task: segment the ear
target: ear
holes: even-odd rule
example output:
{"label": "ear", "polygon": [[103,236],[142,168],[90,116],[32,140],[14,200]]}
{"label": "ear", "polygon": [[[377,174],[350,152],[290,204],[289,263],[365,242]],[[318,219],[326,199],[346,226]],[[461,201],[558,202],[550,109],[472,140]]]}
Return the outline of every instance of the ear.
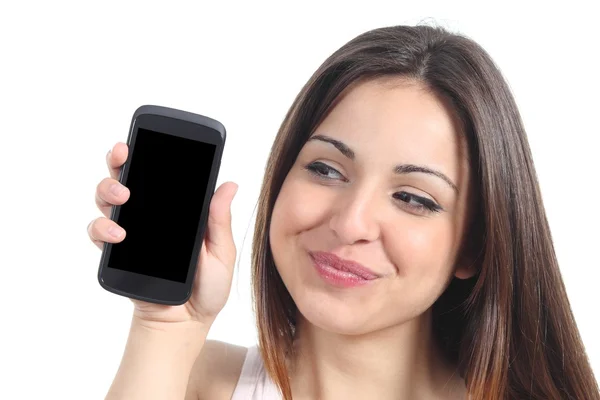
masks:
{"label": "ear", "polygon": [[464,258],[461,262],[457,264],[454,274],[455,277],[459,279],[468,279],[473,277],[476,273],[476,267],[475,260],[471,257],[467,257],[469,258]]}
{"label": "ear", "polygon": [[467,267],[460,267],[456,269],[455,274],[454,274],[456,278],[461,279],[467,279],[471,278],[475,275],[476,271],[474,266],[471,266]]}

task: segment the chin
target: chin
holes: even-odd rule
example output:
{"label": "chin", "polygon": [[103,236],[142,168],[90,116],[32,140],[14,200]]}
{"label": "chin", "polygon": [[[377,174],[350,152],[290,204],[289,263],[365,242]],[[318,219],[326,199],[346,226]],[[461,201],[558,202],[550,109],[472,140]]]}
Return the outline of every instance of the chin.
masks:
{"label": "chin", "polygon": [[366,316],[373,315],[363,309],[354,306],[348,302],[345,302],[338,298],[334,298],[328,297],[326,293],[312,293],[308,289],[301,295],[302,298],[294,299],[299,312],[305,321],[324,331],[342,335],[359,335],[368,333],[376,329]]}

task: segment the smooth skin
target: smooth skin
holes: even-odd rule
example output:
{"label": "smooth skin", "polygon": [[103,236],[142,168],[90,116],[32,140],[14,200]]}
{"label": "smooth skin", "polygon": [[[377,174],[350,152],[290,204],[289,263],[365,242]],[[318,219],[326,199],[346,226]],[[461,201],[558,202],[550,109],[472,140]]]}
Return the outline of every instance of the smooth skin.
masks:
{"label": "smooth skin", "polygon": [[[392,79],[367,82],[352,89],[314,132],[340,142],[353,149],[354,157],[347,157],[334,144],[321,140],[310,140],[303,148],[284,183],[274,209],[270,237],[277,268],[300,312],[296,344],[298,359],[288,362],[294,400],[365,399],[466,399],[466,389],[454,366],[444,360],[429,334],[431,320],[430,307],[453,277],[464,279],[475,274],[468,259],[461,258],[459,252],[469,217],[470,172],[457,122],[444,102],[418,85]],[[177,307],[155,305],[133,300],[135,309],[125,353],[107,399],[151,399],[222,400],[231,399],[247,349],[206,339],[211,325],[228,298],[236,253],[231,230],[230,206],[237,186],[229,181],[218,188],[211,203],[207,234],[199,259],[194,291],[188,303]],[[317,276],[307,254],[318,249],[360,262],[383,276],[361,288],[343,289],[330,287]],[[107,158],[110,176],[98,184],[95,201],[105,217],[94,220],[88,227],[89,236],[101,250],[103,242],[119,243],[123,238],[108,233],[116,224],[108,219],[110,207],[128,201],[128,189],[115,196],[110,191],[127,156],[127,145],[118,142]],[[420,172],[394,173],[394,167],[401,164],[421,165],[442,172],[456,186],[457,191],[439,177]],[[420,206],[424,198],[442,207],[439,212],[430,212]]]}
{"label": "smooth skin", "polygon": [[[431,307],[454,277],[464,279],[474,275],[471,260],[459,254],[470,213],[470,169],[460,125],[444,101],[413,82],[395,79],[373,81],[357,86],[344,97],[320,125],[302,149],[284,182],[275,204],[270,229],[270,241],[276,266],[300,313],[294,344],[298,355],[292,374],[293,399],[465,399],[465,386],[454,366],[444,360],[431,335]],[[366,285],[350,289],[341,289],[325,283],[317,273],[309,254],[315,251],[325,251],[362,264],[381,276]],[[415,167],[426,168],[436,173],[415,172]]]}

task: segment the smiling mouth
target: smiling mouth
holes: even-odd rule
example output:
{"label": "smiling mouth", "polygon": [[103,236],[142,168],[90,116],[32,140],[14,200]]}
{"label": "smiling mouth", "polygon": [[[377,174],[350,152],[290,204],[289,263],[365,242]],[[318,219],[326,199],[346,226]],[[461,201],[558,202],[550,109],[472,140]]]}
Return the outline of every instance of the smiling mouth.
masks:
{"label": "smiling mouth", "polygon": [[337,286],[348,287],[361,285],[369,283],[380,277],[380,275],[361,264],[353,261],[343,259],[332,253],[316,251],[317,252],[308,252],[317,271],[322,278],[326,281]]}

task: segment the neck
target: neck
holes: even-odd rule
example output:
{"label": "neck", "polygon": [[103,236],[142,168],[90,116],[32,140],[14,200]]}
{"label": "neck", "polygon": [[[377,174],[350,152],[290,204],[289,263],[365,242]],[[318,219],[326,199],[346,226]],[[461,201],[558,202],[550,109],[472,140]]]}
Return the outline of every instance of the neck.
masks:
{"label": "neck", "polygon": [[421,317],[401,325],[363,335],[348,336],[325,331],[313,325],[300,316],[298,322],[294,344],[294,359],[290,368],[290,375],[294,399],[354,399],[375,398],[383,400],[388,399],[432,399],[459,398],[456,393],[463,393],[462,381],[453,367],[445,362],[433,339],[431,328],[431,315],[427,313]]}

